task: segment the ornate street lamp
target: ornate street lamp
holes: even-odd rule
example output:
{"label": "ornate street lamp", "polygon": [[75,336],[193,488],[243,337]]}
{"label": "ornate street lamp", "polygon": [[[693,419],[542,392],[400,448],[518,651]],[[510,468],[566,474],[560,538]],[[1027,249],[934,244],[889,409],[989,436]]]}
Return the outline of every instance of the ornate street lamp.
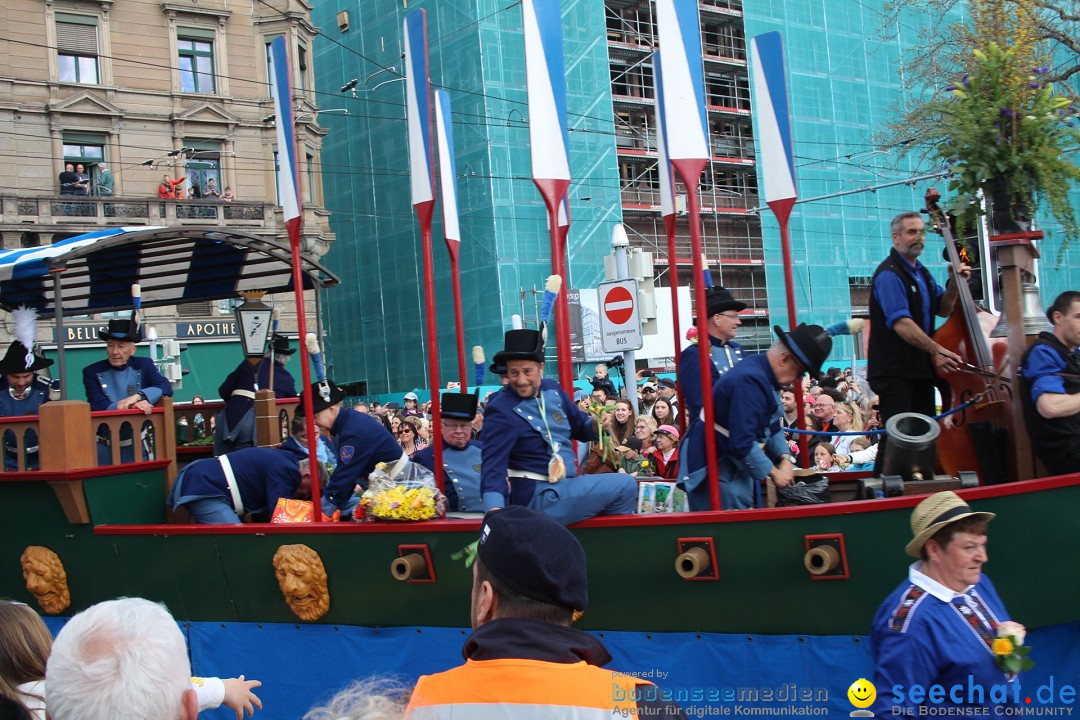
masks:
{"label": "ornate street lamp", "polygon": [[245,357],[250,358],[258,358],[263,356],[271,326],[272,308],[260,301],[267,292],[263,291],[248,291],[240,293],[245,302],[234,310]]}

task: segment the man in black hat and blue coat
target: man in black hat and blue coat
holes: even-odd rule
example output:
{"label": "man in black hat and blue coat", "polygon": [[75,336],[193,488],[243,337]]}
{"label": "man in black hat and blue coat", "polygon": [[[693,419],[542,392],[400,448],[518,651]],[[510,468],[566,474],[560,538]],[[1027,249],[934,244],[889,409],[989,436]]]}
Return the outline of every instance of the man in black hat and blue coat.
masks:
{"label": "man in black hat and blue coat", "polygon": [[[455,391],[443,393],[440,400],[441,416],[441,427],[443,443],[444,490],[450,510],[462,512],[483,512],[481,492],[482,444],[472,439],[472,422],[475,417],[479,397],[474,393],[463,394]],[[435,473],[433,443],[430,443],[414,455],[413,460]]]}
{"label": "man in black hat and blue coat", "polygon": [[254,408],[255,392],[262,388],[274,390],[276,398],[297,398],[295,381],[285,366],[296,349],[290,347],[288,339],[283,335],[275,333],[271,337],[270,346],[265,357],[245,358],[219,387],[219,395],[226,403],[215,424],[214,451],[215,455],[255,446],[255,421]]}
{"label": "man in black hat and blue coat", "polygon": [[[92,411],[138,409],[149,416],[154,406],[163,396],[173,396],[172,385],[158,370],[152,359],[135,356],[137,344],[143,340],[142,330],[133,311],[131,319],[110,319],[106,330],[99,331],[99,338],[106,343],[107,358],[84,367],[83,379],[86,395]],[[128,430],[119,437],[121,462],[134,462],[134,453],[131,434]],[[111,464],[110,442],[116,439],[98,434],[98,451],[99,465]]]}
{"label": "man in black hat and blue coat", "polygon": [[[359,498],[355,493],[356,488],[366,489],[369,475],[381,461],[388,464],[387,472],[392,478],[409,462],[409,458],[392,434],[383,424],[372,416],[342,407],[347,392],[329,380],[313,383],[311,387],[312,405],[311,410],[315,427],[329,433],[337,451],[336,466],[326,487],[322,488],[323,515],[332,516],[336,510],[341,510],[343,516],[351,516],[359,502]],[[308,411],[302,396],[295,415],[305,418]]]}
{"label": "man in black hat and blue coat", "polygon": [[[777,408],[780,386],[792,384],[806,372],[816,377],[832,348],[832,339],[821,326],[801,324],[788,334],[776,325],[777,339],[765,354],[747,356],[719,378],[713,387],[715,438],[722,510],[747,509],[759,506],[761,481],[770,476],[779,488],[793,483],[793,460],[779,427]],[[680,470],[691,510],[710,510],[711,505],[703,423],[697,422],[689,429],[680,451],[682,466]]]}
{"label": "man in black hat and blue coat", "polygon": [[[36,310],[21,308],[13,311],[14,333],[17,339],[12,342],[0,364],[0,416],[9,417],[29,415],[37,415],[39,406],[48,401],[51,381],[36,373],[52,365],[54,361],[34,352],[36,331]],[[38,469],[38,440],[35,430],[27,430],[24,437],[26,462],[26,470]],[[3,435],[4,451],[4,465],[7,470],[16,470],[18,453],[15,433],[9,430]]]}
{"label": "man in black hat and blue coat", "polygon": [[521,329],[506,331],[504,348],[493,357],[493,366],[506,367],[507,384],[493,395],[485,410],[484,442],[482,456],[482,491],[485,511],[509,505],[524,505],[544,513],[565,525],[598,515],[634,513],[638,489],[634,478],[626,474],[610,473],[578,476],[572,440],[594,441],[598,440],[596,420],[578,408],[558,383],[544,378],[544,336],[540,330]]}
{"label": "man in black hat and blue coat", "polygon": [[[738,313],[746,308],[746,304],[737,300],[725,288],[717,286],[709,290],[706,295],[706,316],[712,366],[711,370],[712,384],[743,358],[744,349],[734,338],[741,323]],[[703,406],[700,367],[700,351],[696,343],[690,343],[681,353],[677,369],[678,381],[682,388],[688,426],[698,420]]]}

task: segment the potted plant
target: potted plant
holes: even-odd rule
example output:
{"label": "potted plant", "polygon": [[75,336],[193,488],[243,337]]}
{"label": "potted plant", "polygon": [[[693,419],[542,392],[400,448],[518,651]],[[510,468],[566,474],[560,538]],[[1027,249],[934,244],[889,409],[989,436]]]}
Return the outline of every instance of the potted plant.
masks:
{"label": "potted plant", "polygon": [[1063,226],[1065,243],[1080,238],[1080,228],[1068,193],[1080,176],[1075,157],[1067,153],[1080,145],[1076,103],[1058,92],[1046,78],[1049,68],[1042,66],[1030,16],[1034,9],[1030,0],[1017,2],[1010,11],[986,0],[972,0],[970,31],[964,35],[970,53],[958,78],[925,103],[914,108],[907,118],[915,133],[915,145],[930,146],[933,153],[951,169],[949,210],[955,215],[961,228],[972,228],[983,210],[978,194],[981,189],[991,206],[991,221],[995,233],[1023,231],[1038,201],[1045,202],[1054,218]]}

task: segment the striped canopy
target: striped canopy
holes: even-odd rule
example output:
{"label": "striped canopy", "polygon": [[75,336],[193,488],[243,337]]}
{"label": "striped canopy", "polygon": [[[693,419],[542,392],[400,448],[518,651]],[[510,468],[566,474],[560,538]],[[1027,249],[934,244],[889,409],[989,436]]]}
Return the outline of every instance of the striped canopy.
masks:
{"label": "striped canopy", "polygon": [[[42,317],[54,317],[56,299],[53,272],[60,271],[63,314],[76,315],[132,308],[131,285],[139,283],[144,308],[237,297],[243,291],[287,292],[293,289],[291,257],[289,245],[259,236],[218,227],[139,227],[112,228],[80,235],[43,247],[0,251],[0,307],[10,310],[22,305],[36,308]],[[338,285],[339,279],[321,264],[303,256],[301,266],[305,289]]]}

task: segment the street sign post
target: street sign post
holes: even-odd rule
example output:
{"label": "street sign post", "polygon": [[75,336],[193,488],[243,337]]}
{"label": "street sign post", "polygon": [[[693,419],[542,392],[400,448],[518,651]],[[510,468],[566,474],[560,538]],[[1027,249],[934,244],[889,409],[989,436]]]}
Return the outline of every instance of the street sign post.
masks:
{"label": "street sign post", "polygon": [[600,319],[601,341],[602,350],[606,353],[619,353],[641,349],[643,345],[641,324],[638,303],[637,281],[632,279],[601,283],[598,287],[598,303]]}

